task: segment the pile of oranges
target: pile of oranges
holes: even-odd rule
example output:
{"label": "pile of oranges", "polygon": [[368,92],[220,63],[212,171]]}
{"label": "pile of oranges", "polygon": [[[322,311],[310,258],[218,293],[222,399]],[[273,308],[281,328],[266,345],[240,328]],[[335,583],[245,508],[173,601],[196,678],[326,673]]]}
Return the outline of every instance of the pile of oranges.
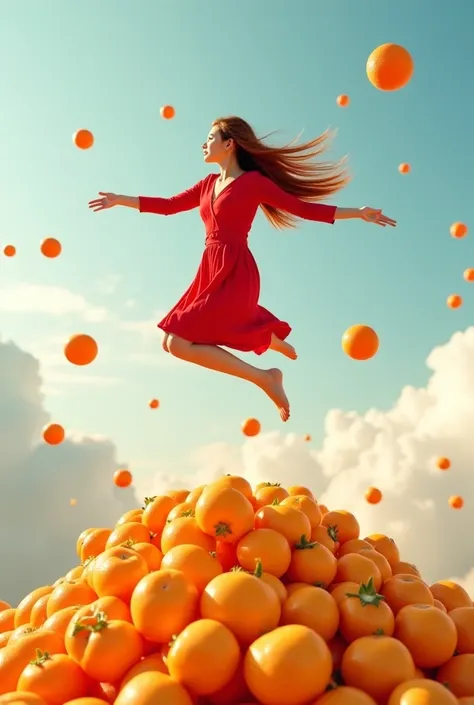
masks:
{"label": "pile of oranges", "polygon": [[0,703],[23,705],[244,705],[434,705],[474,705],[474,605],[463,586],[447,580],[428,585],[388,536],[377,534],[361,539],[358,519],[347,510],[330,510],[317,502],[309,488],[264,482],[253,489],[244,477],[225,475],[213,483],[145,499],[144,507],[125,513],[114,527],[83,530],[77,541],[78,564],[54,583],[37,588],[14,608],[4,603],[0,606]]}

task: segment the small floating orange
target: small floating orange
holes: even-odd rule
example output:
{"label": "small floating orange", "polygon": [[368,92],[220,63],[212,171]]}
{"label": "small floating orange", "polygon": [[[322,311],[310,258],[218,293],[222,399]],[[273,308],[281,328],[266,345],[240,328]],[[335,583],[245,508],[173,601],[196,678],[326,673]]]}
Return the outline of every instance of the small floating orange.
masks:
{"label": "small floating orange", "polygon": [[469,268],[465,270],[463,275],[466,282],[473,282],[474,280],[474,268]]}
{"label": "small floating orange", "polygon": [[365,497],[366,501],[370,504],[378,504],[382,499],[382,492],[378,488],[374,487],[369,487],[365,493]]}
{"label": "small floating orange", "polygon": [[241,429],[243,434],[249,437],[253,437],[259,434],[261,430],[261,424],[257,419],[253,418],[249,418],[242,422]]}
{"label": "small floating orange", "polygon": [[6,245],[3,250],[4,255],[7,257],[14,257],[16,254],[16,250],[15,246],[11,245]]}
{"label": "small floating orange", "polygon": [[450,469],[451,465],[451,461],[446,457],[442,457],[438,458],[436,463],[438,468],[439,469],[444,471]]}
{"label": "small floating orange", "polygon": [[114,483],[117,487],[124,488],[129,487],[132,482],[132,475],[130,471],[126,469],[118,469],[114,474],[113,479]]}
{"label": "small floating orange", "polygon": [[455,294],[452,295],[450,295],[447,299],[447,305],[449,308],[456,309],[462,306],[463,302],[462,296]]}
{"label": "small floating orange", "polygon": [[464,500],[462,496],[454,495],[449,498],[448,502],[450,507],[454,509],[459,509],[463,508],[464,504]]}
{"label": "small floating orange", "polygon": [[347,107],[350,103],[350,99],[348,95],[342,94],[337,97],[336,101],[338,106],[343,107]]}
{"label": "small floating orange", "polygon": [[168,120],[174,118],[175,114],[175,110],[173,106],[169,105],[166,105],[161,107],[160,111],[161,117]]}
{"label": "small floating orange", "polygon": [[377,353],[379,346],[379,340],[376,332],[370,326],[359,324],[353,326],[346,330],[342,338],[342,348],[345,354],[355,360],[362,361],[370,359]]}
{"label": "small floating orange", "polygon": [[450,233],[453,238],[460,239],[466,236],[468,232],[468,227],[464,223],[456,222],[451,225],[450,229]]}
{"label": "small floating orange", "polygon": [[40,247],[40,250],[43,255],[48,258],[54,258],[58,257],[61,253],[62,249],[61,243],[55,238],[50,237],[43,240]]}
{"label": "small floating orange", "polygon": [[86,129],[80,129],[74,133],[73,137],[73,141],[76,147],[80,149],[84,150],[88,149],[92,147],[94,143],[94,137],[91,131]]}
{"label": "small floating orange", "polygon": [[58,445],[63,442],[65,437],[65,433],[64,428],[59,424],[53,423],[46,426],[43,430],[43,439],[47,444],[52,445]]}
{"label": "small floating orange", "polygon": [[159,403],[160,404],[158,399],[151,399],[149,402],[149,407],[152,409],[156,409],[159,407]]}
{"label": "small floating orange", "polygon": [[406,163],[401,163],[398,168],[399,172],[402,174],[406,174],[410,173],[411,169],[411,168],[410,164]]}
{"label": "small floating orange", "polygon": [[98,352],[98,346],[95,340],[90,335],[84,334],[76,334],[71,337],[65,346],[64,351],[66,358],[69,362],[78,366],[84,366],[93,362],[97,356]]}

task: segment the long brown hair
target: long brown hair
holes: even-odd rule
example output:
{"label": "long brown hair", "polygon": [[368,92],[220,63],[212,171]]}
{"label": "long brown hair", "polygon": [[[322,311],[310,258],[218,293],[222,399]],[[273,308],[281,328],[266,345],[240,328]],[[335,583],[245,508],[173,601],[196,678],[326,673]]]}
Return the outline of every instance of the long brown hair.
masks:
{"label": "long brown hair", "polygon": [[[313,202],[323,200],[343,188],[349,181],[344,159],[337,162],[319,162],[314,160],[328,149],[331,134],[328,129],[318,137],[310,141],[295,145],[295,140],[286,145],[279,147],[267,145],[264,141],[269,135],[259,139],[249,124],[241,118],[234,116],[215,119],[213,125],[218,127],[223,139],[233,139],[236,146],[236,155],[239,166],[243,171],[256,170],[272,180],[285,191],[306,201]],[[262,204],[261,208],[272,225],[279,229],[295,227],[297,218],[273,206]]]}

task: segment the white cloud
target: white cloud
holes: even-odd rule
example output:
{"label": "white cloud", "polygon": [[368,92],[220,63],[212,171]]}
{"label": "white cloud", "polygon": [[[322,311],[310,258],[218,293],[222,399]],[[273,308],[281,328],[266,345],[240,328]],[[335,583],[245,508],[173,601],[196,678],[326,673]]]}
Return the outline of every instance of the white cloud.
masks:
{"label": "white cloud", "polygon": [[[99,438],[71,436],[60,446],[51,447],[39,442],[41,429],[50,419],[43,405],[40,371],[38,360],[12,343],[0,343],[0,532],[4,539],[2,543],[2,570],[0,574],[0,598],[15,602],[35,587],[55,580],[76,564],[75,543],[78,534],[88,526],[112,526],[123,511],[140,504],[132,489],[117,490],[112,482],[112,476],[117,466],[115,446],[109,441]],[[70,498],[77,499],[77,506],[70,507]]]}
{"label": "white cloud", "polygon": [[[318,498],[330,507],[349,509],[359,518],[363,535],[376,532],[392,535],[400,548],[402,558],[418,565],[428,580],[465,575],[474,596],[474,581],[472,543],[472,503],[474,499],[474,446],[472,442],[474,423],[474,327],[457,333],[445,344],[434,349],[428,357],[427,364],[432,373],[426,388],[404,387],[392,408],[386,411],[373,409],[362,415],[335,409],[328,412],[325,423],[325,436],[320,449],[316,450],[295,434],[267,433],[245,442],[241,448],[218,444],[202,448],[192,458],[196,471],[180,479],[179,486],[197,485],[204,482],[224,468],[226,472],[241,472],[253,483],[266,480],[286,484],[303,484],[312,488]],[[385,495],[378,506],[369,506],[364,499],[365,489],[371,485],[379,487]],[[456,511],[448,507],[448,499],[453,493],[465,497],[465,509]],[[153,480],[154,493],[166,485],[179,483],[175,478],[156,476]],[[453,464],[446,473],[436,469],[435,462],[438,456],[448,456]]]}
{"label": "white cloud", "polygon": [[8,286],[0,287],[0,311],[12,313],[37,313],[58,316],[69,314],[77,314],[90,322],[101,322],[107,320],[107,309],[90,304],[82,295],[76,294],[65,288],[51,285],[41,285],[26,283],[20,283]]}

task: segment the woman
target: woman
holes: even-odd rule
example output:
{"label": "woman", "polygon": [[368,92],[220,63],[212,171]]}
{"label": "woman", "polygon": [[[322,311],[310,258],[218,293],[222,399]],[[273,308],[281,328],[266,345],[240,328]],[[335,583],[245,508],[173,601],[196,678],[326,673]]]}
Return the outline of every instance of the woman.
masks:
{"label": "woman", "polygon": [[131,197],[103,192],[88,204],[92,210],[99,211],[119,205],[134,208],[141,212],[169,215],[199,207],[206,232],[205,249],[194,281],[175,306],[158,325],[165,333],[163,346],[166,351],[179,358],[213,370],[247,380],[262,389],[275,404],[283,422],[289,419],[290,407],[284,390],[282,372],[278,369],[261,369],[242,360],[221,347],[261,354],[270,348],[292,359],[296,358],[295,349],[285,341],[292,328],[259,305],[260,282],[258,268],[248,246],[248,235],[259,206],[273,226],[281,229],[294,226],[297,218],[333,224],[335,220],[359,218],[383,226],[395,226],[396,222],[374,208],[340,208],[315,202],[340,190],[349,181],[342,164],[320,163],[313,160],[326,148],[327,133],[305,144],[272,147],[257,137],[249,124],[237,116],[215,120],[203,148],[204,162],[218,165],[221,173],[209,175],[187,191],[171,198]]}

